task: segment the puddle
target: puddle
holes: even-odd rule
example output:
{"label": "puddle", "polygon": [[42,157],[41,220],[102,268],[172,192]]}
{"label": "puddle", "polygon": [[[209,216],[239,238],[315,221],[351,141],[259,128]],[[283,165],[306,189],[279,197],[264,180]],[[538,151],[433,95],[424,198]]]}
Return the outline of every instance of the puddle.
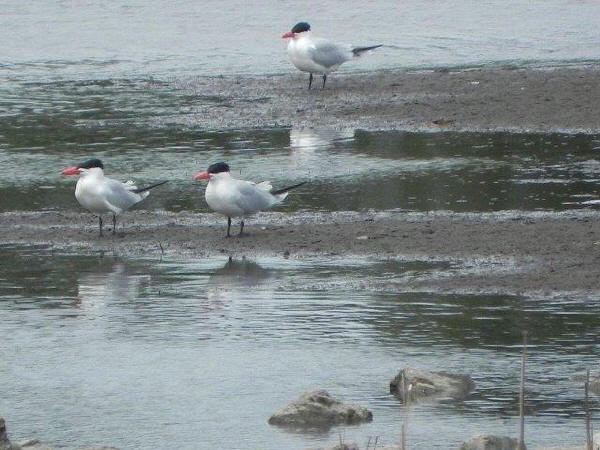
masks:
{"label": "puddle", "polygon": [[[527,328],[532,336],[527,376],[528,445],[580,444],[582,387],[571,376],[596,364],[600,317],[593,299],[561,295],[529,297],[500,295],[404,292],[401,285],[407,280],[460,274],[478,264],[468,261],[431,261],[318,258],[305,259],[263,258],[257,260],[217,258],[195,260],[126,259],[56,252],[43,248],[1,247],[3,264],[0,275],[0,331],[4,337],[0,375],[5,387],[1,410],[10,419],[12,435],[37,437],[60,446],[102,444],[125,448],[167,447],[176,441],[179,448],[227,448],[300,449],[331,444],[342,435],[365,446],[370,436],[387,445],[397,445],[404,412],[398,401],[388,393],[388,383],[402,366],[471,373],[478,387],[472,397],[461,403],[426,403],[412,407],[409,425],[411,446],[447,449],[480,432],[515,434],[520,331]],[[319,386],[348,401],[365,405],[374,412],[373,424],[335,429],[319,434],[290,433],[267,425],[267,417],[303,392]]]}

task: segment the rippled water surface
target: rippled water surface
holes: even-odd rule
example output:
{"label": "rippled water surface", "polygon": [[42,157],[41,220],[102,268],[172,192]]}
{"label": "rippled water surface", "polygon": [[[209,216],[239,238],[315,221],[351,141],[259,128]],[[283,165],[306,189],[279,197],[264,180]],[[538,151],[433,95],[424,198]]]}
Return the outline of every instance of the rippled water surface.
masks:
{"label": "rippled water surface", "polygon": [[57,176],[64,167],[92,156],[102,157],[109,175],[145,183],[169,178],[173,182],[153,192],[141,208],[154,209],[206,211],[201,184],[190,181],[194,173],[219,160],[228,160],[235,175],[258,181],[268,179],[278,186],[306,180],[311,182],[289,198],[287,210],[349,210],[382,209],[480,211],[511,209],[560,209],[592,206],[597,198],[599,136],[552,135],[370,133],[351,129],[342,131],[289,129],[227,131],[206,130],[201,121],[204,108],[227,107],[227,97],[198,95],[193,84],[203,77],[230,73],[259,74],[291,71],[280,35],[299,19],[311,21],[315,29],[351,42],[381,42],[389,45],[348,67],[358,70],[376,70],[385,67],[432,67],[512,61],[518,64],[568,63],[600,59],[598,34],[592,17],[600,17],[600,2],[554,0],[542,2],[492,1],[435,2],[424,9],[421,2],[376,1],[369,4],[341,2],[264,2],[249,9],[244,2],[194,2],[186,0],[167,5],[156,1],[81,2],[74,6],[64,2],[21,1],[0,1],[0,46],[3,50],[0,65],[0,210],[66,210],[78,208],[72,194],[74,182]]}
{"label": "rippled water surface", "polygon": [[113,106],[89,112],[97,119],[88,121],[75,120],[76,111],[57,112],[54,107],[47,111],[20,113],[0,123],[0,163],[4,169],[0,184],[0,210],[80,210],[73,196],[75,180],[62,179],[59,174],[63,168],[93,156],[103,158],[107,175],[126,181],[132,178],[142,184],[168,179],[170,183],[156,190],[139,208],[150,209],[208,211],[203,196],[204,184],[191,181],[194,174],[216,161],[228,160],[234,176],[255,181],[269,180],[278,188],[304,180],[310,183],[293,193],[286,202],[285,210],[341,210],[398,209],[414,211],[444,210],[477,212],[513,209],[528,210],[561,210],[573,208],[595,208],[598,200],[600,137],[592,135],[539,135],[496,133],[414,133],[280,129],[218,132],[132,125],[125,118],[108,127],[96,116],[116,113]]}
{"label": "rippled water surface", "polygon": [[108,2],[81,1],[75,4],[64,2],[2,0],[0,4],[0,49],[0,77],[26,77],[31,79],[49,77],[86,78],[92,73],[103,78],[142,76],[179,73],[209,75],[236,73],[254,74],[287,72],[291,69],[284,52],[285,42],[279,37],[301,19],[310,22],[315,33],[343,43],[358,45],[385,44],[383,48],[365,58],[345,66],[344,70],[363,70],[404,67],[428,67],[505,62],[600,60],[600,40],[594,19],[600,16],[600,5],[595,1],[549,0],[541,2],[525,2],[518,0],[488,0],[434,1],[425,5],[417,0],[398,2],[391,0],[377,0],[367,4],[337,0],[325,2],[310,0],[301,2],[269,1],[249,5],[241,0],[203,1],[182,0],[167,3],[156,0],[119,0]]}
{"label": "rippled water surface", "polygon": [[[406,410],[388,391],[388,383],[404,365],[472,374],[478,388],[466,402],[423,403],[410,408],[409,440],[415,448],[451,448],[480,431],[516,434],[520,330],[533,328],[528,369],[528,445],[582,443],[582,388],[572,377],[596,362],[600,315],[594,301],[567,294],[544,297],[410,293],[402,287],[409,279],[459,275],[476,267],[472,261],[427,261],[330,258],[253,260],[216,258],[194,261],[119,258],[113,255],[76,255],[39,248],[2,247],[4,265],[0,273],[0,331],[3,337],[0,372],[4,388],[0,407],[10,422],[13,435],[34,435],[60,445],[104,443],[124,448],[220,448],[302,449],[338,441],[339,433],[364,445],[370,437],[379,436],[379,442],[397,445]],[[305,390],[318,387],[373,410],[374,423],[307,434],[280,430],[267,424],[269,416]]]}
{"label": "rippled water surface", "polygon": [[[34,436],[57,446],[104,444],[122,448],[235,449],[302,449],[336,443],[340,434],[365,446],[376,435],[382,444],[398,444],[406,410],[388,392],[388,383],[404,365],[472,374],[478,388],[466,402],[424,403],[412,408],[408,419],[410,448],[448,449],[481,431],[515,435],[520,332],[529,328],[532,341],[528,370],[528,445],[582,444],[582,385],[573,375],[598,363],[599,299],[558,292],[537,296],[410,292],[404,283],[415,278],[450,277],[477,270],[501,270],[509,261],[485,265],[468,261],[343,258],[228,260],[227,256],[198,260],[124,258],[111,254],[71,254],[43,248],[0,246],[0,415],[6,418],[12,437]],[[227,131],[205,129],[201,119],[204,108],[227,107],[228,98],[198,95],[193,85],[205,76],[292,73],[280,35],[299,20],[309,20],[316,32],[352,44],[386,44],[379,50],[346,66],[343,70],[416,69],[508,63],[515,66],[596,63],[600,58],[596,18],[600,16],[600,2],[553,0],[541,2],[504,1],[416,2],[264,2],[248,7],[246,1],[143,1],[66,2],[0,0],[0,211],[80,211],[73,194],[75,180],[60,178],[61,169],[92,156],[103,158],[108,176],[144,184],[166,179],[172,181],[153,192],[139,209],[206,212],[202,184],[192,182],[193,174],[219,159],[229,161],[235,176],[257,181],[268,179],[277,187],[309,181],[289,197],[283,211],[445,210],[470,212],[598,208],[600,135],[369,132],[358,130],[271,129]],[[342,399],[369,407],[376,418],[372,424],[307,434],[283,431],[266,424],[269,416],[305,390],[323,387]]]}

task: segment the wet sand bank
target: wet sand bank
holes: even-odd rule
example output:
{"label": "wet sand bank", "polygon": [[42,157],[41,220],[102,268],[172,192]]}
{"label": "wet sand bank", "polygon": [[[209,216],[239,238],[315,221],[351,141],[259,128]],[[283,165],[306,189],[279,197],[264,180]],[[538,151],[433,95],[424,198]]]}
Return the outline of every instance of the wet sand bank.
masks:
{"label": "wet sand bank", "polygon": [[[158,258],[164,255],[188,258],[203,258],[224,255],[254,257],[266,256],[300,258],[311,256],[345,258],[361,257],[382,258],[401,258],[409,260],[443,260],[461,262],[467,269],[457,271],[454,276],[404,281],[401,289],[421,291],[451,290],[455,292],[497,292],[513,294],[542,292],[545,296],[554,292],[571,292],[590,296],[600,291],[600,214],[589,209],[559,213],[529,213],[511,212],[482,214],[382,212],[378,213],[330,213],[308,214],[265,213],[247,221],[245,237],[225,238],[226,224],[222,218],[211,214],[174,213],[137,211],[128,215],[115,237],[106,227],[104,237],[98,237],[97,219],[87,214],[54,212],[36,213],[15,212],[0,214],[0,244],[45,245],[58,250],[70,249],[119,255]],[[234,222],[233,232],[238,233],[238,223]],[[378,289],[375,283],[368,288]]]}
{"label": "wet sand bank", "polygon": [[386,71],[363,73],[334,73],[328,79],[326,88],[322,90],[319,83],[311,91],[307,91],[307,78],[301,73],[260,77],[204,77],[168,80],[195,100],[184,115],[160,120],[209,129],[224,129],[254,127],[325,127],[341,129],[357,128],[368,130],[446,130],[538,132],[600,132],[600,67],[592,65],[584,67],[572,67],[527,69],[510,67],[415,72],[403,71]]}

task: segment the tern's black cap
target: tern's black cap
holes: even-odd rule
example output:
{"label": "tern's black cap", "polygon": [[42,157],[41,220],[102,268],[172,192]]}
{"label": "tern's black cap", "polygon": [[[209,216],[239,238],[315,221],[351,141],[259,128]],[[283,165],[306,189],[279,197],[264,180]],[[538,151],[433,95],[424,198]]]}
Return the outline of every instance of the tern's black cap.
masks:
{"label": "tern's black cap", "polygon": [[227,163],[223,162],[219,162],[213,164],[208,167],[207,172],[210,173],[214,174],[224,172],[229,172],[230,170],[229,166]]}
{"label": "tern's black cap", "polygon": [[293,27],[291,31],[294,33],[298,33],[305,32],[310,30],[310,25],[306,22],[299,22]]}
{"label": "tern's black cap", "polygon": [[97,167],[103,169],[104,169],[104,167],[102,161],[98,159],[94,158],[95,159],[90,159],[77,165],[78,168],[88,169]]}

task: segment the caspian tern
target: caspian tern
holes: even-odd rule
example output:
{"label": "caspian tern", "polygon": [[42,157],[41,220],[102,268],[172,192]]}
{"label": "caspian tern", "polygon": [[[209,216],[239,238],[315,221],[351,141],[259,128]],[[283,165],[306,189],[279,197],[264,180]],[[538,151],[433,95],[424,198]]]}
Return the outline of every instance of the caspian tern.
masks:
{"label": "caspian tern", "polygon": [[362,47],[353,47],[334,43],[328,40],[321,38],[315,38],[311,36],[310,25],[305,22],[298,22],[291,30],[282,35],[282,38],[289,39],[287,47],[287,52],[294,66],[301,71],[309,73],[309,84],[308,88],[310,89],[313,81],[313,73],[320,74],[323,76],[323,89],[325,86],[328,73],[335,71],[343,63],[361,55],[362,53],[383,46],[377,45]]}
{"label": "caspian tern", "polygon": [[74,166],[70,167],[62,171],[62,175],[79,175],[75,191],[75,196],[80,205],[99,216],[99,231],[101,237],[103,228],[102,214],[108,213],[113,215],[113,234],[116,234],[116,216],[123,213],[148,196],[150,189],[168,182],[164,181],[142,188],[137,188],[132,181],[124,183],[104,176],[103,163],[98,159],[91,159]]}
{"label": "caspian tern", "polygon": [[194,180],[209,180],[205,193],[205,199],[211,209],[226,216],[228,220],[227,237],[230,237],[231,217],[242,217],[239,236],[243,234],[244,218],[260,211],[269,209],[283,201],[287,196],[289,191],[304,184],[304,182],[273,191],[271,184],[267,181],[258,184],[248,181],[235,179],[230,174],[230,166],[223,161],[209,166],[207,171],[196,174]]}

